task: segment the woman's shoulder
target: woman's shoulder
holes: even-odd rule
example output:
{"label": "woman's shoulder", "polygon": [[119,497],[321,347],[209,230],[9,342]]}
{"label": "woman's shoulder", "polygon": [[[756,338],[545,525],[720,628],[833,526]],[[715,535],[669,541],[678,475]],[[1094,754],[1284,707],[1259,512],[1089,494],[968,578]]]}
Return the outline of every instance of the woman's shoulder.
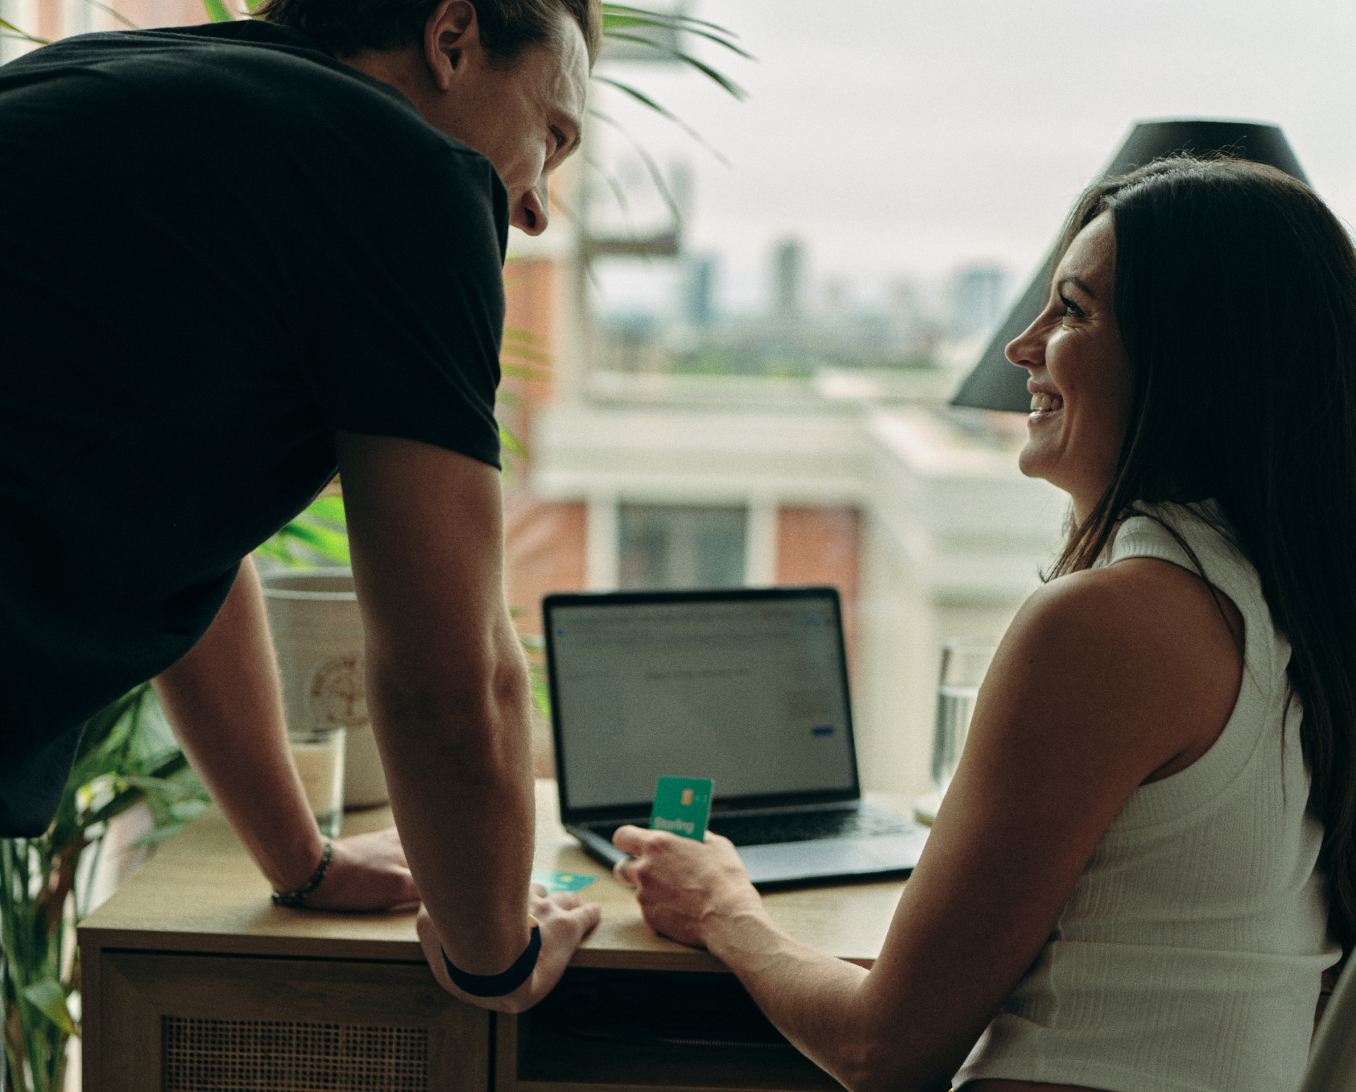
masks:
{"label": "woman's shoulder", "polygon": [[1201,575],[1175,562],[1151,555],[1128,555],[1105,565],[1064,575],[1047,582],[1029,598],[1018,615],[1041,627],[1070,628],[1104,640],[1132,639],[1153,644],[1172,642],[1179,627],[1212,629],[1220,622],[1217,594]]}
{"label": "woman's shoulder", "polygon": [[1209,499],[1187,503],[1165,502],[1133,504],[1119,524],[1098,563],[1090,569],[1068,574],[1046,584],[1028,605],[1039,614],[1050,614],[1065,625],[1085,615],[1116,620],[1117,628],[1139,640],[1175,645],[1182,630],[1198,636],[1203,632],[1219,637],[1220,624],[1241,656],[1242,619],[1229,594],[1241,591],[1239,576],[1252,572],[1218,503]]}
{"label": "woman's shoulder", "polygon": [[1242,676],[1243,622],[1232,602],[1189,569],[1159,558],[1135,556],[1104,567],[1069,574],[1051,581],[1032,595],[1019,612],[1005,640],[1015,657],[1036,672],[1062,679],[1067,700],[1083,711],[1082,721],[1158,738],[1156,749],[1172,772],[1208,749],[1226,723],[1236,701]]}
{"label": "woman's shoulder", "polygon": [[1239,660],[1242,632],[1237,610],[1226,596],[1195,572],[1155,556],[1129,556],[1107,566],[1080,571],[1053,579],[1033,594],[1019,611],[1014,627],[1023,642],[1057,647],[1063,654],[1097,658],[1111,654],[1124,664],[1156,664],[1167,670],[1177,663],[1189,674],[1218,660]]}

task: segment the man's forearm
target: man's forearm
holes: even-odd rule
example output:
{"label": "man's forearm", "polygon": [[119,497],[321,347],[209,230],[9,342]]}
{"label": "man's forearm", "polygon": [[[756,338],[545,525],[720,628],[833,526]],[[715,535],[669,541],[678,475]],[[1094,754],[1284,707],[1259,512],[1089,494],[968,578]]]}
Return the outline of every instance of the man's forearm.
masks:
{"label": "man's forearm", "polygon": [[[341,433],[338,439],[340,469],[344,477],[354,573],[365,622],[368,703],[405,852],[438,943],[457,967],[476,976],[498,974],[513,964],[528,942],[529,879],[534,839],[534,805],[531,772],[531,703],[524,660],[504,597],[502,492],[497,469],[464,455],[415,441]],[[438,974],[442,972],[441,955],[432,943],[425,947]],[[571,952],[582,933],[560,933]],[[560,957],[562,942],[551,943]]]}
{"label": "man's forearm", "polygon": [[154,680],[155,690],[189,759],[255,861],[276,889],[285,890],[301,885],[319,862],[323,842],[290,758],[275,661],[268,633],[260,584],[251,559],[244,560],[230,594],[211,627],[186,656]]}
{"label": "man's forearm", "polygon": [[494,664],[461,669],[462,686],[448,681],[456,670],[445,665],[438,679],[410,679],[407,664],[369,663],[369,698],[403,845],[422,896],[452,962],[474,975],[501,972],[523,950],[528,934],[526,911],[534,838],[534,798],[531,765],[530,702],[525,666],[505,614],[496,634]]}

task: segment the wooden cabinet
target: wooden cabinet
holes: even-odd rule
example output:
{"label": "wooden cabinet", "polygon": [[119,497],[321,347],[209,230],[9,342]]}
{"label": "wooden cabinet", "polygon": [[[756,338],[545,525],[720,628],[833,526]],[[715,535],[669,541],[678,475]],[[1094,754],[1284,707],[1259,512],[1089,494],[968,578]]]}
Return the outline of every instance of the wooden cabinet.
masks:
{"label": "wooden cabinet", "polygon": [[352,1089],[367,1092],[484,1092],[490,1081],[490,1014],[455,1002],[436,986],[422,964],[186,955],[104,949],[97,961],[98,972],[85,1003],[97,1026],[95,1050],[87,1052],[86,1088],[125,1092],[204,1092],[209,1089],[253,1089],[286,1092]]}
{"label": "wooden cabinet", "polygon": [[621,1092],[643,1086],[646,1092],[691,1092],[712,1089],[836,1090],[840,1086],[796,1051],[768,1023],[733,976],[724,973],[607,971],[582,968],[570,971],[555,992],[537,1008],[512,1020],[500,1020],[496,1029],[496,1092]]}
{"label": "wooden cabinet", "polygon": [[[519,1017],[504,1017],[457,1002],[437,986],[424,965],[411,912],[324,915],[272,907],[267,888],[220,817],[209,814],[160,850],[155,859],[81,926],[84,1088],[90,1092],[682,1092],[747,1089],[827,1090],[838,1086],[790,1047],[762,1017],[738,983],[713,957],[658,938],[643,924],[631,894],[582,853],[557,825],[553,785],[539,787],[537,868],[596,876],[582,895],[603,905],[603,922],[577,954],[561,986],[539,1007]],[[769,894],[769,912],[798,939],[865,965],[878,953],[901,886],[894,881]],[[388,811],[348,815],[345,830],[374,829],[390,822]]]}

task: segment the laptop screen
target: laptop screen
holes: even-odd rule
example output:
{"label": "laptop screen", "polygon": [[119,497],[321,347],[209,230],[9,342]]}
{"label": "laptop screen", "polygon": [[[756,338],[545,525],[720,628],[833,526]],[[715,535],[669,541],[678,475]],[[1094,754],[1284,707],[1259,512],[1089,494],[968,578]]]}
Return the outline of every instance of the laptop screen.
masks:
{"label": "laptop screen", "polygon": [[658,775],[710,777],[714,780],[717,806],[780,797],[855,796],[858,792],[837,594],[832,588],[714,592],[550,596],[545,605],[553,719],[562,799],[571,811],[634,805],[647,814]]}

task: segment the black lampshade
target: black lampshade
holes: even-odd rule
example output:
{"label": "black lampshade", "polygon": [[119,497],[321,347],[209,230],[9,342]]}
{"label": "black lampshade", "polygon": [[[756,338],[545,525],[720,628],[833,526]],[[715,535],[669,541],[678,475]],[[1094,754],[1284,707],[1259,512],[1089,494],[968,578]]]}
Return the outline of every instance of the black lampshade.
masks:
{"label": "black lampshade", "polygon": [[[1102,177],[1123,173],[1162,156],[1184,151],[1200,154],[1223,151],[1235,156],[1271,165],[1307,183],[1306,177],[1279,126],[1235,121],[1168,120],[1137,123]],[[1008,363],[1003,350],[1037,315],[1047,299],[1055,260],[1054,248],[1001,325],[952,400],[952,405],[985,409],[1027,412],[1031,398],[1026,388],[1027,372]]]}

